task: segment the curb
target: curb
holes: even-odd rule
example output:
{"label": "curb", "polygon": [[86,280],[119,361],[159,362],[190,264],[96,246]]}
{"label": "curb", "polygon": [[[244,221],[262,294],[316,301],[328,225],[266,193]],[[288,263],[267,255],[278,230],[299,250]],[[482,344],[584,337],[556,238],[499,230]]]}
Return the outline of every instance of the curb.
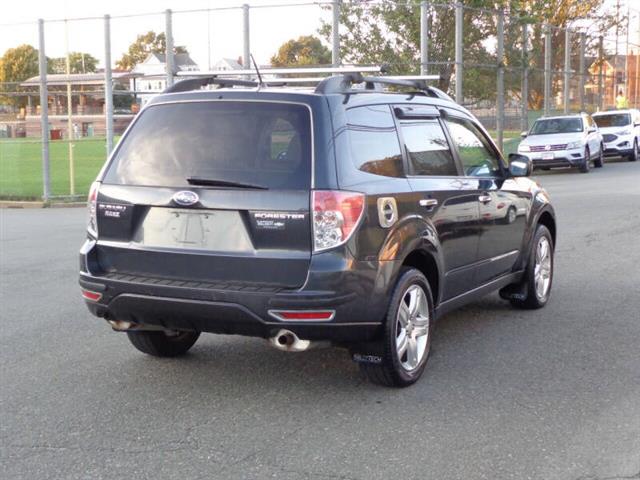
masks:
{"label": "curb", "polygon": [[86,207],[86,202],[54,202],[32,201],[10,201],[0,200],[0,209],[26,209],[49,208],[73,208]]}

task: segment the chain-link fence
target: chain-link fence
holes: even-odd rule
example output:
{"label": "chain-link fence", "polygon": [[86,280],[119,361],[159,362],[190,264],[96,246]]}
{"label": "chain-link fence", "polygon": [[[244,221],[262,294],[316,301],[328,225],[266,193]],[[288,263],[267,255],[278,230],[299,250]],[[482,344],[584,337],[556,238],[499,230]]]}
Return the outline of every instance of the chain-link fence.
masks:
{"label": "chain-link fence", "polygon": [[438,75],[432,84],[447,92],[476,115],[507,153],[515,150],[520,133],[541,115],[613,109],[620,91],[631,107],[640,107],[640,11],[629,9],[617,16],[617,23],[580,19],[561,26],[537,22],[535,12],[475,8],[458,2],[372,0],[368,1],[330,1],[248,5],[81,18],[57,19],[1,26],[0,52],[18,48],[17,56],[32,56],[30,71],[25,71],[22,80],[0,83],[0,198],[33,199],[76,198],[86,195],[90,184],[125,128],[149,99],[182,77],[205,71],[250,69],[249,54],[253,53],[262,68],[268,68],[279,46],[289,39],[311,34],[321,38],[325,46],[316,66],[386,64],[391,74]]}

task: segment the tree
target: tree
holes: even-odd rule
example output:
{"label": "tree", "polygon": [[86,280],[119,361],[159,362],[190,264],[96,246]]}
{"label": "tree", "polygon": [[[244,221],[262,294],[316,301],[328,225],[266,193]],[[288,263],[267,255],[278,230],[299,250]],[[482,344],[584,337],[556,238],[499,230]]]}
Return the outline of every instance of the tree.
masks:
{"label": "tree", "polygon": [[[0,59],[0,91],[11,92],[17,91],[18,83],[23,81],[38,74],[39,70],[38,55],[38,51],[30,45],[24,44],[17,47],[8,49]],[[25,98],[19,97],[10,97],[3,95],[3,102],[12,104],[16,106],[24,106],[25,102]]]}
{"label": "tree", "polygon": [[[79,73],[89,73],[97,71],[96,70],[98,59],[87,53],[77,52],[69,52],[70,62],[70,71],[72,74]],[[53,73],[66,74],[66,57],[60,57],[58,58],[54,58],[50,60],[50,71]]]}
{"label": "tree", "polygon": [[[537,79],[543,66],[544,51],[543,22],[562,28],[574,20],[587,18],[603,31],[612,26],[610,14],[603,9],[606,0],[558,0],[551,2],[547,0],[464,0],[465,8],[463,18],[464,52],[464,94],[467,101],[495,100],[497,60],[495,49],[495,36],[497,32],[496,8],[505,8],[505,64],[513,68],[522,67],[522,23],[530,24],[530,44],[525,47],[532,71],[529,85],[529,100],[533,108],[538,107],[542,89]],[[350,63],[388,65],[393,74],[417,74],[420,70],[420,2],[399,2],[395,0],[355,0],[341,5],[341,29],[340,42],[343,61]],[[455,68],[455,6],[436,2],[428,10],[429,36],[428,40],[429,74],[439,74],[437,86],[444,91],[450,90]],[[564,34],[556,28],[553,35],[553,69],[562,70],[562,50]],[[509,74],[506,81],[508,91],[518,93],[521,89],[517,74]],[[319,32],[328,40],[331,36],[331,24],[324,21]],[[576,35],[573,41],[576,52],[578,39]]]}
{"label": "tree", "polygon": [[[125,70],[130,70],[134,68],[136,64],[143,62],[150,53],[157,53],[164,54],[166,51],[166,35],[162,32],[157,34],[153,31],[148,31],[147,33],[138,35],[136,39],[129,47],[127,51],[116,64],[118,68]],[[174,46],[174,53],[188,53],[186,47],[182,46]]]}
{"label": "tree", "polygon": [[275,67],[297,67],[330,64],[332,59],[331,53],[328,48],[323,45],[319,39],[310,35],[308,36],[301,36],[297,39],[292,39],[282,44],[275,55],[271,57],[271,64]]}

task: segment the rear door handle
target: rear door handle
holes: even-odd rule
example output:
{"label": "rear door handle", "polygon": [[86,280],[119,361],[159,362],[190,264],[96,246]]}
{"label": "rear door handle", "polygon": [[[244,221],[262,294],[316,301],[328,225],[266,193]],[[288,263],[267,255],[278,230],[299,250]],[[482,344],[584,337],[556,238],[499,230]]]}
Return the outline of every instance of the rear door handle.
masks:
{"label": "rear door handle", "polygon": [[420,206],[430,208],[434,207],[438,205],[438,200],[436,199],[422,199],[418,202]]}
{"label": "rear door handle", "polygon": [[491,195],[480,195],[478,198],[479,201],[483,203],[487,203],[491,202],[492,198]]}

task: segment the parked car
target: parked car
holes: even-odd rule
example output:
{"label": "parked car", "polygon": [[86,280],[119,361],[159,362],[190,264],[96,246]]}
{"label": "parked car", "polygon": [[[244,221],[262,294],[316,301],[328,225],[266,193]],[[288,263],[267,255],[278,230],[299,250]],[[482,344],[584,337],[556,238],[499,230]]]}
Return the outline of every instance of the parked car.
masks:
{"label": "parked car", "polygon": [[547,117],[543,117],[535,121],[530,131],[522,133],[523,140],[518,147],[518,153],[526,156],[532,160],[534,168],[548,169],[558,167],[578,167],[582,173],[588,173],[592,162],[596,168],[601,168],[603,164],[603,140],[597,126],[589,114],[581,113],[582,114]]}
{"label": "parked car", "polygon": [[[528,158],[513,153],[509,167],[482,125],[465,109],[423,82],[348,74],[325,79],[313,90],[266,88],[247,81],[201,78],[177,83],[165,94],[154,97],[134,120],[90,189],[88,235],[80,251],[80,287],[90,311],[124,333],[138,350],[154,356],[174,356],[186,353],[203,332],[264,337],[277,349],[300,352],[319,340],[347,347],[371,381],[390,386],[409,386],[422,375],[429,355],[435,320],[453,309],[497,290],[517,308],[541,308],[549,299],[553,277],[556,224],[554,210],[543,187],[528,178],[532,167]],[[224,88],[193,91],[204,84],[224,84]],[[392,94],[379,89],[387,84],[401,90]]]}
{"label": "parked car", "polygon": [[605,148],[604,153],[605,157],[613,157],[617,156],[626,157],[631,161],[637,161],[640,154],[640,110],[636,109],[630,109],[626,110],[615,110],[597,113],[593,115],[593,119],[596,123],[603,137]]}

